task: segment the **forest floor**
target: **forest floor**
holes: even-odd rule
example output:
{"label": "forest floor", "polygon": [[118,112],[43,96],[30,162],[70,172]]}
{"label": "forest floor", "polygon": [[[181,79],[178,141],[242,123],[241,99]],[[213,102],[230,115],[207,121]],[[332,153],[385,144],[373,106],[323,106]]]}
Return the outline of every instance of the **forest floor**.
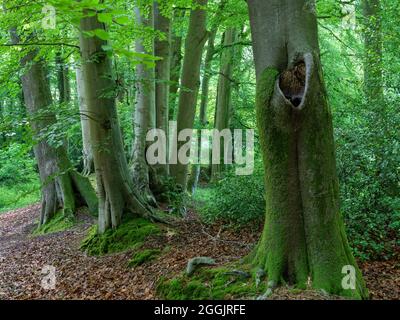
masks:
{"label": "forest floor", "polygon": [[[93,218],[83,212],[78,213],[78,223],[71,229],[56,233],[32,237],[32,231],[36,225],[40,210],[39,205],[32,205],[28,207],[0,214],[0,299],[157,299],[156,286],[160,277],[169,277],[179,274],[184,270],[189,259],[198,256],[211,256],[220,264],[236,260],[246,255],[254,245],[259,236],[259,231],[246,229],[238,230],[225,230],[218,224],[207,226],[201,224],[193,212],[163,235],[154,236],[147,241],[146,248],[170,248],[155,260],[134,268],[128,267],[128,262],[132,256],[132,252],[127,252],[99,257],[88,256],[79,249],[81,240],[86,236],[88,229],[93,222]],[[376,262],[360,263],[372,299],[400,299],[400,261]],[[274,299],[330,299],[335,298],[313,291],[297,291],[280,288],[269,298]],[[56,289],[47,291],[40,286],[43,278],[42,268],[47,265],[54,266],[56,271]]]}

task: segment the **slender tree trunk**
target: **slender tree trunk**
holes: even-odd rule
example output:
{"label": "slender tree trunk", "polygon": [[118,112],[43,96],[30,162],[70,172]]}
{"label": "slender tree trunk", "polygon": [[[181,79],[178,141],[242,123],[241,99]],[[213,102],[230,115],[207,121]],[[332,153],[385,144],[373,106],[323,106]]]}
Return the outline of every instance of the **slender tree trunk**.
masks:
{"label": "slender tree trunk", "polygon": [[[266,270],[271,288],[281,282],[286,281],[304,288],[309,281],[314,288],[320,288],[332,293],[360,298],[368,295],[363,279],[348,244],[339,208],[339,191],[336,170],[332,122],[332,117],[327,102],[320,62],[315,5],[314,1],[248,0],[257,80],[256,108],[265,172],[266,196],[266,220],[263,234],[252,258],[253,265]],[[354,289],[343,286],[343,268],[349,268],[355,272]]]}
{"label": "slender tree trunk", "polygon": [[[224,38],[222,46],[226,48],[222,50],[217,92],[217,96],[215,116],[214,129],[216,129],[220,132],[225,129],[229,129],[229,125],[231,112],[230,108],[231,100],[231,94],[234,52],[235,48],[231,45],[237,40],[237,30],[234,28],[229,28],[224,34]],[[226,160],[228,152],[232,153],[232,149],[224,147],[232,143],[232,139],[229,141],[222,141],[221,138],[220,149],[220,163],[212,164],[211,169],[211,178],[214,182],[219,179],[224,168],[224,161]]]}
{"label": "slender tree trunk", "polygon": [[82,138],[83,148],[83,169],[82,174],[87,176],[94,172],[93,153],[91,149],[91,144],[89,123],[90,115],[88,112],[85,94],[84,82],[81,68],[77,66],[76,71],[76,79],[77,89],[79,104],[79,108],[81,123]]}
{"label": "slender tree trunk", "polygon": [[[31,51],[21,61],[22,66],[26,68],[24,73],[21,78],[25,104],[31,119],[31,126],[37,141],[34,147],[34,153],[38,165],[41,184],[42,201],[41,206],[41,213],[39,225],[47,223],[57,212],[61,210],[65,216],[72,216],[76,208],[83,205],[87,205],[90,211],[94,213],[97,211],[97,200],[95,192],[91,186],[89,180],[75,171],[67,156],[67,152],[64,145],[58,146],[51,145],[47,142],[46,138],[42,136],[42,132],[55,123],[56,119],[55,115],[51,109],[52,101],[46,66],[42,60],[36,61],[37,51]],[[20,41],[14,31],[12,38],[14,43]]]}
{"label": "slender tree trunk", "polygon": [[[173,120],[175,115],[175,111],[176,101],[179,85],[182,61],[182,36],[176,34],[173,30],[171,33],[170,60],[170,75],[169,98],[169,114],[168,116],[169,120]],[[178,20],[184,18],[185,10],[180,10],[174,13],[173,24]]]}
{"label": "slender tree trunk", "polygon": [[364,32],[364,89],[367,102],[371,104],[383,101],[383,88],[382,65],[382,21],[380,0],[363,0],[363,6]]}
{"label": "slender tree trunk", "polygon": [[[148,130],[152,129],[156,127],[155,85],[154,78],[155,78],[154,69],[143,63],[139,63],[136,68],[136,105],[134,115],[134,141],[132,151],[132,164],[133,180],[136,186],[148,196],[149,200],[153,198],[150,187],[149,167],[146,160],[146,150],[147,146],[146,137]],[[151,13],[149,17],[142,16],[139,8],[135,6],[135,15],[137,24],[146,27],[153,27],[153,17]],[[153,55],[154,46],[150,49],[145,49],[143,39],[137,39],[135,43],[135,48],[136,52]]]}
{"label": "slender tree trunk", "polygon": [[59,103],[65,103],[70,101],[71,92],[70,87],[70,83],[68,73],[69,73],[69,69],[66,63],[62,57],[62,53],[58,52],[56,55],[57,77],[58,86],[59,98]]}
{"label": "slender tree trunk", "polygon": [[98,29],[105,30],[104,24],[99,22],[96,15],[84,17],[81,21],[80,45],[82,54],[82,69],[85,86],[85,96],[87,100],[87,111],[90,116],[89,120],[90,136],[95,168],[99,200],[99,232],[103,233],[110,228],[115,228],[120,224],[123,213],[129,212],[146,217],[152,215],[150,210],[133,185],[124,151],[123,144],[115,102],[115,93],[112,92],[114,85],[112,78],[111,61],[107,54],[103,49],[107,42],[96,37],[86,37],[85,32]]}
{"label": "slender tree trunk", "polygon": [[[188,33],[185,45],[185,52],[182,73],[181,89],[179,97],[177,123],[177,133],[184,129],[193,129],[196,106],[199,84],[200,67],[203,48],[207,39],[206,20],[206,12],[203,8],[207,5],[208,0],[198,0],[194,3],[200,6],[191,12]],[[170,166],[171,173],[174,177],[177,183],[182,186],[183,190],[186,190],[187,184],[187,173],[188,165],[183,163],[178,160],[178,163]],[[179,150],[181,146],[188,141],[174,141],[174,150]]]}
{"label": "slender tree trunk", "polygon": [[[155,30],[162,32],[166,39],[162,40],[157,39],[155,42],[155,56],[162,58],[161,60],[156,61],[155,73],[156,83],[155,87],[156,111],[156,128],[164,131],[166,135],[166,142],[165,149],[159,151],[165,153],[166,157],[168,154],[168,146],[169,138],[168,130],[169,126],[168,123],[169,119],[168,115],[169,111],[169,92],[170,70],[170,42],[171,38],[170,23],[170,19],[163,16],[160,10],[158,2],[154,2],[154,24]],[[165,176],[169,174],[169,168],[168,164],[161,164],[156,166],[157,173]]]}
{"label": "slender tree trunk", "polygon": [[[218,28],[215,26],[209,33],[207,50],[204,62],[204,72],[201,84],[200,110],[199,117],[200,123],[202,128],[205,128],[208,122],[207,117],[207,109],[209,94],[209,84],[211,77],[211,66],[215,51],[215,47],[214,43]],[[191,175],[189,182],[189,188],[193,194],[197,187],[200,176],[201,170],[201,164],[193,165]],[[200,157],[202,148],[201,145],[201,135],[198,135],[197,140],[198,154]]]}

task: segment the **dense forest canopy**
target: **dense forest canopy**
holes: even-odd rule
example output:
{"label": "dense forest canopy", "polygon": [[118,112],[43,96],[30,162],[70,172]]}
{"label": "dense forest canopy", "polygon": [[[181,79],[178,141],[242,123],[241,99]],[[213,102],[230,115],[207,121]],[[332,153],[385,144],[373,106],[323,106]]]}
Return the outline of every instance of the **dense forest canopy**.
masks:
{"label": "dense forest canopy", "polygon": [[[254,276],[257,285],[247,283],[244,290],[235,287],[229,292],[217,287],[229,264],[195,275],[195,281],[211,280],[216,289],[197,296],[187,288],[194,285],[185,276],[161,281],[158,287],[158,296],[173,299],[245,297],[245,293],[266,298],[280,285],[288,283],[302,289],[311,287],[328,293],[359,298],[369,298],[368,290],[356,261],[398,261],[400,250],[400,58],[399,2],[395,0],[284,0],[156,0],[50,0],[46,1],[3,0],[0,12],[0,217],[16,209],[40,202],[40,207],[35,209],[35,236],[76,227],[81,207],[92,220],[80,249],[96,256],[132,249],[136,252],[130,263],[134,267],[165,253],[164,248],[138,250],[154,235],[176,234],[168,229],[195,214],[198,229],[218,225],[225,230],[253,230],[259,239],[245,255],[237,267]],[[347,290],[342,283],[344,265],[353,267],[355,286]],[[211,257],[192,257],[191,266],[216,263]],[[227,135],[217,142],[215,132]],[[210,132],[210,137],[202,138],[202,132]]]}

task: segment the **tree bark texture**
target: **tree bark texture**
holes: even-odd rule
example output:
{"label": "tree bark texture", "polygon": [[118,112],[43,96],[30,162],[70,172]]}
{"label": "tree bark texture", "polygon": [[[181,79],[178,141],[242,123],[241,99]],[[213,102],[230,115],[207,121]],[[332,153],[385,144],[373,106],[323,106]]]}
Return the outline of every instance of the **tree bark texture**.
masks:
{"label": "tree bark texture", "polygon": [[[331,112],[328,106],[320,62],[315,5],[314,1],[248,0],[257,80],[256,106],[257,118],[264,163],[266,194],[266,217],[264,231],[252,258],[253,265],[263,268],[267,273],[270,287],[286,281],[303,288],[310,284],[315,288],[323,289],[328,292],[358,298],[365,298],[368,294],[363,280],[349,247],[339,207],[339,191],[335,160],[335,152]],[[347,289],[342,286],[343,275],[342,271],[344,266],[352,266],[356,274],[355,289]]]}

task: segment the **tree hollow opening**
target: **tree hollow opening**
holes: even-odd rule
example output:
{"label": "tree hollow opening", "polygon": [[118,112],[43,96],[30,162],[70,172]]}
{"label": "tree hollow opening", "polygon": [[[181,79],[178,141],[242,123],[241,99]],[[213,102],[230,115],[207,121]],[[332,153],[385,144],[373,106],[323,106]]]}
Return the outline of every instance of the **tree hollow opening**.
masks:
{"label": "tree hollow opening", "polygon": [[279,86],[281,91],[287,100],[291,102],[294,107],[299,107],[303,99],[305,91],[306,79],[306,65],[304,61],[300,61],[295,64],[293,68],[285,70],[282,72],[279,78]]}

